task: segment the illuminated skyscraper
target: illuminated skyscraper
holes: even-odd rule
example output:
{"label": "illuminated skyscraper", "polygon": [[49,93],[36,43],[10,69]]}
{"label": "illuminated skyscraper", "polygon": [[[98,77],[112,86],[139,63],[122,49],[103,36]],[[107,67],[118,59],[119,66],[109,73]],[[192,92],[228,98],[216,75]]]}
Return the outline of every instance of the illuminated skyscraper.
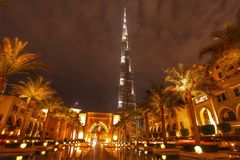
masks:
{"label": "illuminated skyscraper", "polygon": [[126,12],[126,8],[124,8],[123,27],[121,45],[121,57],[120,72],[119,91],[118,104],[118,108],[120,112],[127,109],[135,109],[136,105],[136,98],[134,89],[133,72],[132,67],[130,54],[129,49],[128,38],[127,23]]}

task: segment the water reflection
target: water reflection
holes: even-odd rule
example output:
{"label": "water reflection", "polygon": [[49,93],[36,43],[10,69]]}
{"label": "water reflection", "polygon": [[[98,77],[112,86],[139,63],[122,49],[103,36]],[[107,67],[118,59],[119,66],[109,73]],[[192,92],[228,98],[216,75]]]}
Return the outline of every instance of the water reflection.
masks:
{"label": "water reflection", "polygon": [[156,155],[154,154],[150,151],[140,151],[136,149],[125,148],[125,147],[123,148],[115,148],[114,150],[108,149],[107,150],[112,152],[114,154],[112,154],[116,160],[179,160],[179,156],[177,155]]}
{"label": "water reflection", "polygon": [[49,151],[38,151],[31,155],[18,155],[8,154],[7,156],[1,157],[0,158],[2,160],[55,160],[103,160],[107,159],[108,160],[179,160],[178,156],[155,155],[150,152],[146,151],[144,151],[144,152],[125,147],[119,148],[105,148],[101,147],[83,148],[71,146],[68,147],[62,148],[61,149],[57,148],[53,149]]}

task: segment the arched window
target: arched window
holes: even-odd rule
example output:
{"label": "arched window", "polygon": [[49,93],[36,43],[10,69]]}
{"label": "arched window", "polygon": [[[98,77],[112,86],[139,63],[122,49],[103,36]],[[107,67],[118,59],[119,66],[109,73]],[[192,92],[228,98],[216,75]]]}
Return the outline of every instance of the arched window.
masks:
{"label": "arched window", "polygon": [[13,117],[11,116],[7,118],[6,126],[7,125],[12,126],[13,124]]}
{"label": "arched window", "polygon": [[171,129],[174,130],[178,130],[178,127],[176,123],[174,122],[173,121]]}
{"label": "arched window", "polygon": [[221,110],[220,114],[220,118],[223,122],[236,121],[237,120],[235,112],[234,112],[228,108],[225,108]]}
{"label": "arched window", "polygon": [[19,118],[16,122],[16,127],[19,127],[20,128],[22,124],[22,119]]}

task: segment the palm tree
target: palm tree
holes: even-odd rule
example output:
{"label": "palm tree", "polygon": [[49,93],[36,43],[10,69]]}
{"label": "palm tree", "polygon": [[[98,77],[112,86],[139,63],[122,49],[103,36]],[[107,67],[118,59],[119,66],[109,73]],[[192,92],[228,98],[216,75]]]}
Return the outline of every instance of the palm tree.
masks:
{"label": "palm tree", "polygon": [[136,109],[132,109],[128,108],[127,110],[126,107],[124,111],[123,109],[120,115],[120,121],[116,124],[114,128],[115,128],[115,130],[126,132],[122,135],[125,137],[120,137],[124,139],[120,139],[125,141],[128,140],[129,136],[127,133],[128,133],[127,129],[130,128],[131,128],[134,126],[131,124],[135,123],[135,125],[136,125],[138,112]]}
{"label": "palm tree", "polygon": [[232,49],[233,48],[238,48],[239,50],[240,44],[240,9],[237,14],[235,23],[226,25],[225,24],[224,29],[215,31],[211,33],[211,37],[215,40],[215,42],[206,47],[201,50],[199,54],[200,56],[200,58],[206,54],[209,54],[210,52],[211,57],[210,62],[211,66],[215,64],[218,60],[222,59],[223,57],[229,53],[230,52],[225,52]]}
{"label": "palm tree", "polygon": [[208,78],[208,75],[205,74],[208,72],[199,72],[199,70],[196,74],[192,68],[192,70],[183,66],[184,65],[179,63],[177,67],[169,68],[165,71],[167,74],[165,81],[170,83],[171,85],[167,86],[165,90],[166,91],[170,91],[181,96],[186,105],[189,112],[190,117],[192,124],[194,136],[197,144],[200,144],[200,136],[196,121],[196,117],[195,117],[193,105],[192,100],[193,96],[195,96],[201,94],[205,94],[212,90],[216,88],[216,86],[213,81],[213,80]]}
{"label": "palm tree", "polygon": [[149,112],[153,114],[157,121],[161,121],[162,125],[163,141],[164,145],[167,142],[166,135],[165,121],[164,114],[164,101],[165,101],[163,97],[164,97],[163,92],[163,87],[161,86],[160,88],[155,86],[152,87],[146,91],[147,94],[148,95],[143,98],[144,100],[143,104],[144,104],[146,113],[147,112]]}
{"label": "palm tree", "polygon": [[47,109],[48,110],[45,121],[43,127],[42,133],[41,136],[41,140],[44,140],[46,136],[47,126],[48,128],[49,118],[50,114],[51,114],[56,110],[61,110],[61,109],[63,105],[63,103],[60,97],[54,97],[53,99],[47,100],[40,104],[39,107],[43,109]]}
{"label": "palm tree", "polygon": [[223,57],[218,60],[217,63],[221,63],[222,68],[223,72],[224,73],[230,70],[232,68],[230,67],[237,66],[239,71],[240,67],[239,69],[240,63],[240,48],[233,48],[231,49],[230,49],[224,52],[224,53]]}
{"label": "palm tree", "polygon": [[13,95],[17,95],[19,98],[23,98],[27,99],[28,106],[27,113],[22,126],[20,134],[18,139],[20,142],[24,139],[28,123],[33,112],[34,114],[38,112],[40,108],[37,108],[36,105],[41,103],[52,98],[56,93],[57,92],[53,89],[49,87],[49,86],[51,82],[49,81],[44,80],[43,77],[40,76],[34,81],[31,79],[29,77],[27,82],[23,81],[20,81],[19,84],[14,84],[13,83],[11,92]]}
{"label": "palm tree", "polygon": [[165,109],[173,110],[175,107],[179,107],[181,106],[178,100],[179,100],[178,98],[174,93],[165,91],[165,88],[162,84],[160,87],[154,86],[152,87],[148,90],[146,92],[147,95],[143,98],[143,106],[145,106],[145,111],[153,114],[157,121],[161,121],[162,127],[163,143],[165,144],[167,143],[166,132],[165,122],[165,118],[164,113],[165,115]]}
{"label": "palm tree", "polygon": [[69,116],[68,120],[68,124],[71,128],[73,132],[73,130],[79,131],[82,126],[82,123],[80,121],[79,114],[74,112],[72,112],[67,116]]}
{"label": "palm tree", "polygon": [[5,37],[4,37],[1,44],[0,45],[0,94],[4,94],[4,93],[9,76],[16,74],[29,73],[37,69],[40,69],[47,70],[47,68],[43,63],[35,61],[32,61],[39,57],[37,54],[33,53],[28,53],[24,52],[24,50],[27,44],[27,42],[23,42],[18,39],[20,38],[15,38],[12,42],[9,38]]}

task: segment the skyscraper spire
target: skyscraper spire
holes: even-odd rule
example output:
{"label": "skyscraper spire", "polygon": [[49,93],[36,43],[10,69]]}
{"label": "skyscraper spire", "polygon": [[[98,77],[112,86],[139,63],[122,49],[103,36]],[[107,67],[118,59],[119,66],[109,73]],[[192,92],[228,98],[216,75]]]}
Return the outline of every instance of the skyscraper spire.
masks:
{"label": "skyscraper spire", "polygon": [[123,26],[122,34],[121,49],[121,58],[120,71],[119,90],[118,104],[118,108],[120,111],[121,113],[123,110],[130,109],[135,109],[136,105],[136,100],[134,88],[133,74],[130,54],[129,54],[128,35],[127,26],[127,22],[126,7],[124,7]]}

